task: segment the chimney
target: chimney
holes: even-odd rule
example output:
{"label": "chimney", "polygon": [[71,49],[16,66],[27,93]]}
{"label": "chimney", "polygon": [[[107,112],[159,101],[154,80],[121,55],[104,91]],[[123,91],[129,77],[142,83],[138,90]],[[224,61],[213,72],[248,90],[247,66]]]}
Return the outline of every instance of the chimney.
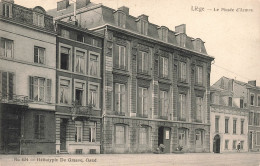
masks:
{"label": "chimney", "polygon": [[117,9],[122,11],[127,15],[129,15],[129,8],[125,6],[123,6]]}
{"label": "chimney", "polygon": [[256,86],[256,80],[251,80],[253,81],[248,81],[248,85],[249,84],[253,86]]}
{"label": "chimney", "polygon": [[186,34],[186,24],[180,24],[182,25],[175,26],[175,31],[179,33],[183,33]]}
{"label": "chimney", "polygon": [[64,0],[57,2],[57,11],[65,9],[69,6],[69,0]]}
{"label": "chimney", "polygon": [[76,9],[82,8],[86,6],[87,6],[88,3],[90,3],[90,0],[76,0]]}
{"label": "chimney", "polygon": [[149,16],[143,14],[141,15],[137,18],[142,19],[148,22],[148,18]]}
{"label": "chimney", "polygon": [[2,0],[2,2],[14,3],[14,0]]}

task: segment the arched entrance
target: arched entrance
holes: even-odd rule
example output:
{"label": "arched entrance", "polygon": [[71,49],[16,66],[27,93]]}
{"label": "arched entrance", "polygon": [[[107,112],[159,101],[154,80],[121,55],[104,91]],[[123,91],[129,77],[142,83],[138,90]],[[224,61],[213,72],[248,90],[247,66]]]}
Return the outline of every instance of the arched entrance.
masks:
{"label": "arched entrance", "polygon": [[214,137],[213,144],[213,152],[216,153],[220,153],[220,137],[221,136],[217,135]]}
{"label": "arched entrance", "polygon": [[165,146],[164,153],[170,153],[170,147],[171,133],[170,135],[171,131],[170,133],[171,129],[170,128],[161,126],[161,127],[158,128],[158,145],[159,147],[161,143],[162,144]]}

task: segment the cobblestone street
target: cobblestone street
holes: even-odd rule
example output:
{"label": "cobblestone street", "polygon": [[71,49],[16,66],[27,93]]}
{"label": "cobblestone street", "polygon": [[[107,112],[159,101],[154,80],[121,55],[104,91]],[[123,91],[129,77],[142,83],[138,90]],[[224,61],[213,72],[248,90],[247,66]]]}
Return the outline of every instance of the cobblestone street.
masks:
{"label": "cobblestone street", "polygon": [[34,166],[38,165],[42,166],[71,165],[85,165],[118,166],[135,165],[142,166],[146,165],[165,166],[222,166],[260,166],[260,153],[229,153],[225,154],[201,153],[188,153],[184,154],[118,154],[110,154],[88,155],[38,155],[32,156],[25,155],[23,156],[19,155],[15,156],[7,155],[2,155],[0,158],[0,166],[17,166],[26,165]]}

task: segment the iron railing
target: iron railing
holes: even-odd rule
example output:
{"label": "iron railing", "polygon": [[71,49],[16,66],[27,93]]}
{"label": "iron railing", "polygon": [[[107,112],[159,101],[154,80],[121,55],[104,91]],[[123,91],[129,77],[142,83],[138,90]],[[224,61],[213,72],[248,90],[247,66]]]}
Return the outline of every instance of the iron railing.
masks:
{"label": "iron railing", "polygon": [[12,94],[4,93],[0,92],[0,103],[5,103],[12,104],[23,105],[27,106],[29,102],[30,101],[28,96],[20,95]]}

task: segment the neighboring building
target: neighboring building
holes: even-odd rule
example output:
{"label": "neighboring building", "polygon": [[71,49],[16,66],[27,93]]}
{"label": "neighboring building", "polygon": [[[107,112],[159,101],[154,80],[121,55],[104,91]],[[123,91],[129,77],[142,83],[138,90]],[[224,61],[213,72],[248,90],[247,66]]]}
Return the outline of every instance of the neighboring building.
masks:
{"label": "neighboring building", "polygon": [[0,153],[17,154],[48,154],[55,153],[55,89],[56,85],[55,80],[56,75],[55,66],[56,59],[55,55],[56,47],[56,39],[54,30],[53,19],[51,16],[47,15],[45,11],[42,7],[38,6],[32,9],[17,5],[11,0],[2,0],[0,4],[0,92]]}
{"label": "neighboring building", "polygon": [[86,30],[77,26],[77,22],[69,20],[68,22],[56,21],[57,41],[57,60],[56,64],[57,68],[56,82],[57,86],[56,91],[56,138],[56,153],[82,154],[93,153],[100,153],[101,137],[101,112],[103,96],[103,84],[102,79],[103,73],[102,69],[103,63],[103,35]]}
{"label": "neighboring building", "polygon": [[237,152],[237,145],[240,143],[241,152],[248,152],[248,109],[244,109],[244,102],[246,98],[246,94],[237,94],[233,91],[227,90],[219,87],[213,86],[211,88],[211,106],[210,110],[211,112],[210,116],[211,120],[211,126],[210,143],[211,141],[210,151],[216,153]]}
{"label": "neighboring building", "polygon": [[[149,22],[148,16],[144,15],[137,17],[130,16],[128,7],[122,7],[116,10],[107,7],[100,4],[96,5],[86,0],[76,0],[76,18],[80,27],[90,29],[105,35],[104,48],[104,70],[103,79],[104,94],[102,130],[102,142],[101,152],[106,153],[132,153],[149,152],[153,151],[161,144],[165,145],[165,152],[174,152],[179,145],[183,146],[185,152],[210,152],[210,114],[209,99],[211,62],[214,58],[210,57],[206,52],[203,41],[198,38],[194,39],[186,35],[186,25],[175,26],[175,31],[170,30],[164,26],[158,26]],[[74,3],[70,5],[68,0],[59,1],[57,8],[47,12],[58,20],[66,21],[74,20],[73,15]],[[74,72],[67,72],[73,76]]]}
{"label": "neighboring building", "polygon": [[232,92],[235,98],[232,100],[235,100],[237,104],[240,108],[245,108],[247,109],[248,123],[248,134],[248,146],[249,151],[259,151],[260,149],[260,87],[256,85],[256,81],[248,81],[248,83],[243,82],[236,80],[224,77],[223,77],[217,81],[214,85],[214,86],[219,88],[224,89],[229,92]]}

